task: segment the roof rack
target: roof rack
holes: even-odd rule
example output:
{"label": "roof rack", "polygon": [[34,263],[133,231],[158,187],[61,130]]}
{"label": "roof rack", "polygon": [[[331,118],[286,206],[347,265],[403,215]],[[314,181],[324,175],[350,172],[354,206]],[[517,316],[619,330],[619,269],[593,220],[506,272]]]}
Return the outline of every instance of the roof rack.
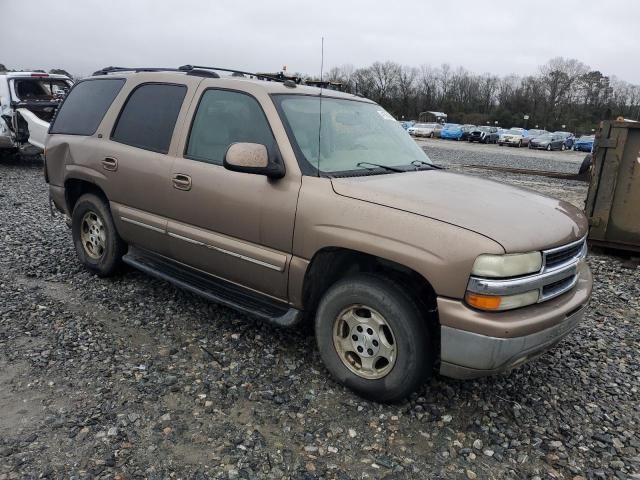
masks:
{"label": "roof rack", "polygon": [[288,82],[293,82],[298,85],[303,80],[299,77],[287,77],[281,72],[278,74],[253,73],[240,70],[217,67],[194,65],[184,65],[177,68],[147,67],[116,67],[112,66],[106,67],[93,73],[94,76],[101,75],[106,75],[110,73],[133,72],[183,72],[187,74],[220,78],[214,71],[219,71],[232,73],[236,76],[243,76],[247,75],[251,78],[255,78],[259,80],[275,81],[283,83]]}

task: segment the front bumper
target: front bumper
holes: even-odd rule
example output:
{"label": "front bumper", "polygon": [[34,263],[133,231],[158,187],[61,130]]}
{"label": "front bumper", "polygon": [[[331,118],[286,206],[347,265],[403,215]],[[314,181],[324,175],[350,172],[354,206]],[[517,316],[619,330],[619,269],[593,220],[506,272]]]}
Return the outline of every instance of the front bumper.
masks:
{"label": "front bumper", "polygon": [[511,311],[487,313],[471,309],[458,300],[438,298],[438,305],[441,328],[441,358],[440,373],[448,377],[463,379],[480,377],[508,371],[540,355],[554,346],[574,329],[582,319],[591,294],[592,282],[591,272],[586,264],[581,262],[576,285],[571,291],[546,302]]}

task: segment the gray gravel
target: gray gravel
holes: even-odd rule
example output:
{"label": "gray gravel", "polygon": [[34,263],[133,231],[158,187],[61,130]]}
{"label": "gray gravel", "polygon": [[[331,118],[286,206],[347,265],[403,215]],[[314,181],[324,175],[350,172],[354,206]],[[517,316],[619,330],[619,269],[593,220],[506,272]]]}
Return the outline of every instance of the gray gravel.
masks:
{"label": "gray gravel", "polygon": [[420,139],[416,142],[424,149],[434,162],[453,167],[464,165],[483,165],[538,170],[544,170],[567,173],[578,173],[581,164],[585,156],[585,152],[563,151],[544,151],[503,146],[435,139]]}
{"label": "gray gravel", "polygon": [[588,258],[596,278],[594,300],[584,323],[556,349],[506,376],[463,382],[438,377],[403,404],[388,406],[364,401],[328,378],[307,329],[280,330],[200,299],[131,270],[114,279],[100,279],[85,272],[75,260],[70,233],[59,214],[51,219],[39,161],[17,163],[0,160],[0,480],[19,478],[295,478],[390,478],[506,478],[521,479],[640,478],[640,397],[639,326],[640,270],[633,261],[594,254]]}

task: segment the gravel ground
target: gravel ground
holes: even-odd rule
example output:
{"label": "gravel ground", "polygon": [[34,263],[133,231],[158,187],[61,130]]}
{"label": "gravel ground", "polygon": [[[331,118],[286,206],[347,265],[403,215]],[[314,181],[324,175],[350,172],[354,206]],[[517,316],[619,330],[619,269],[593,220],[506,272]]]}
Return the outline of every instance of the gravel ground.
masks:
{"label": "gravel ground", "polygon": [[472,165],[507,166],[515,168],[538,170],[545,170],[568,173],[578,173],[579,168],[586,154],[582,152],[566,151],[545,151],[494,145],[486,145],[477,143],[459,142],[451,140],[431,139],[420,139],[416,141],[424,149],[434,162],[442,161],[448,165]]}
{"label": "gravel ground", "polygon": [[444,166],[453,171],[489,178],[501,182],[505,182],[568,201],[579,208],[583,209],[588,186],[587,182],[575,180],[559,179],[536,175],[516,175],[499,171],[476,168],[470,168],[469,165],[513,168],[577,174],[585,155],[581,152],[565,151],[555,151],[551,152],[512,147],[463,142],[435,139],[420,140],[416,142],[422,147],[435,164]]}
{"label": "gravel ground", "polygon": [[[640,478],[640,374],[639,355],[640,270],[633,261],[600,255],[588,258],[596,279],[593,301],[583,324],[556,349],[507,375],[465,382],[438,377],[401,405],[381,405],[362,400],[329,378],[307,329],[280,330],[203,300],[131,270],[114,279],[100,279],[85,272],[75,260],[70,233],[59,214],[51,219],[39,161],[17,163],[0,160],[0,480],[19,478],[250,478],[339,479],[496,478],[523,479]],[[559,183],[554,194],[563,196],[569,190]],[[508,181],[528,182],[512,175]]]}

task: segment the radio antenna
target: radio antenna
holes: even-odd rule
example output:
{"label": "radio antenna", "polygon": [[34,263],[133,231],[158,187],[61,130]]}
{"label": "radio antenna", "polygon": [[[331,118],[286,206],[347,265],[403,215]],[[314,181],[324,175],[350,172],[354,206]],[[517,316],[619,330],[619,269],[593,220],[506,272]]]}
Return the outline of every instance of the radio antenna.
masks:
{"label": "radio antenna", "polygon": [[320,83],[319,106],[319,118],[318,141],[318,152],[317,171],[317,175],[320,176],[320,168],[321,140],[322,114],[322,87],[323,75],[324,53],[324,37],[321,37],[321,55],[320,78]]}

